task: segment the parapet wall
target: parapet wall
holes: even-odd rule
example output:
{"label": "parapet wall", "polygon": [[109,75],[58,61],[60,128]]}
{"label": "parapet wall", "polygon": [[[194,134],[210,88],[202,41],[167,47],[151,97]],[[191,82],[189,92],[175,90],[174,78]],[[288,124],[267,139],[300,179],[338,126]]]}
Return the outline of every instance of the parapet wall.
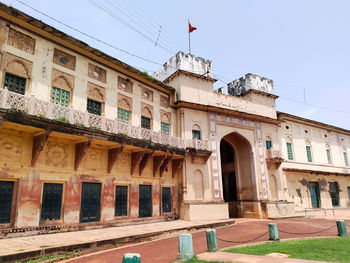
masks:
{"label": "parapet wall", "polygon": [[186,54],[183,52],[179,51],[176,55],[172,57],[156,72],[152,76],[159,80],[163,81],[166,79],[178,70],[182,70],[201,75],[205,75],[207,77],[212,77],[212,61],[200,57],[196,57],[192,54]]}
{"label": "parapet wall", "polygon": [[255,74],[254,74],[249,73],[244,76],[231,82],[227,85],[229,94],[234,96],[238,96],[242,95],[247,91],[251,89],[256,89],[254,90],[262,91],[267,93],[274,94],[273,84],[273,80],[268,79]]}

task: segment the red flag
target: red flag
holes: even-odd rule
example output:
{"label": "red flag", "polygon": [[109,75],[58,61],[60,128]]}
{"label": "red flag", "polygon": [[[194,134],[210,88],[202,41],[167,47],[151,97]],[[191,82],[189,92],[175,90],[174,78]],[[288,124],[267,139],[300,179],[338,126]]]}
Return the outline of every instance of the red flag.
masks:
{"label": "red flag", "polygon": [[189,21],[188,20],[189,29],[189,33],[190,33],[197,29],[197,27],[192,27]]}

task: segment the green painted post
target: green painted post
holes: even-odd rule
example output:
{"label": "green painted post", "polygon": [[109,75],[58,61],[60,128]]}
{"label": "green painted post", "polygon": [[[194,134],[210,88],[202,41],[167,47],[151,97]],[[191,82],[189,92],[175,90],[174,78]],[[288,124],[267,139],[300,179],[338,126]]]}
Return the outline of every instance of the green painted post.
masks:
{"label": "green painted post", "polygon": [[348,235],[345,222],[344,220],[337,220],[337,226],[338,232],[338,236],[343,236],[341,237],[347,236],[348,236]]}
{"label": "green painted post", "polygon": [[193,251],[192,235],[190,234],[181,234],[180,236],[179,234],[178,241],[179,248],[178,259],[181,260],[186,260],[190,259],[194,256]]}
{"label": "green painted post", "polygon": [[141,258],[140,254],[134,253],[128,253],[123,255],[123,259],[122,263],[141,263]]}
{"label": "green painted post", "polygon": [[217,251],[219,250],[217,242],[217,237],[216,230],[214,229],[208,229],[207,231],[206,229],[206,234],[207,242],[208,252]]}
{"label": "green painted post", "polygon": [[279,241],[279,237],[278,232],[277,224],[273,223],[269,223],[271,224],[268,224],[269,234],[269,240]]}

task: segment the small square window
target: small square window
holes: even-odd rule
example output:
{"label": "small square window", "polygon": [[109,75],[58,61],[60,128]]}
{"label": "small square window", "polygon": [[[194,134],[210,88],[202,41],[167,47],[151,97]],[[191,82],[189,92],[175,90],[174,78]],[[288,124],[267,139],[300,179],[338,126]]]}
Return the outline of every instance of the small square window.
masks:
{"label": "small square window", "polygon": [[141,127],[147,129],[151,129],[151,119],[146,117],[143,117],[142,115],[141,120]]}
{"label": "small square window", "polygon": [[195,139],[201,140],[201,132],[198,130],[192,130],[192,138]]}
{"label": "small square window", "polygon": [[99,102],[88,99],[87,102],[87,111],[90,113],[98,115],[101,115],[101,103]]}
{"label": "small square window", "polygon": [[130,112],[126,110],[119,108],[118,109],[118,119],[119,121],[129,123],[130,116]]}
{"label": "small square window", "polygon": [[266,148],[267,150],[271,148],[272,148],[272,141],[266,140]]}
{"label": "small square window", "polygon": [[166,123],[162,122],[161,123],[161,132],[165,134],[169,134],[170,132],[170,125]]}
{"label": "small square window", "polygon": [[51,99],[53,103],[68,107],[70,102],[70,92],[59,88],[53,87],[52,88],[52,92]]}
{"label": "small square window", "polygon": [[26,79],[7,73],[5,74],[4,87],[10,91],[18,93],[24,95],[25,93]]}

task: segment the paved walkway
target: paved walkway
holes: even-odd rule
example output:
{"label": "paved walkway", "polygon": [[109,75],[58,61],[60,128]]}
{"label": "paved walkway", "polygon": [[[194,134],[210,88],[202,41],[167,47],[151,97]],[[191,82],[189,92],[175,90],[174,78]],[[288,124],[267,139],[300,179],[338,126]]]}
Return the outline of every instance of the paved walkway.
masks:
{"label": "paved walkway", "polygon": [[140,243],[140,239],[149,240],[151,236],[156,234],[159,238],[164,232],[170,232],[207,227],[220,224],[225,225],[233,222],[232,218],[231,220],[192,221],[192,222],[180,220],[133,225],[81,231],[59,233],[38,235],[23,237],[16,237],[4,239],[0,239],[0,263],[2,258],[5,261],[9,260],[9,255],[14,255],[13,258],[17,255],[29,253],[34,256],[42,255],[46,251],[57,251],[57,248],[66,247],[63,251],[79,249],[79,245],[86,248],[93,247],[99,242],[101,245],[119,242],[126,242],[136,240]]}
{"label": "paved walkway", "polygon": [[[178,241],[177,237],[171,237],[154,241],[107,250],[73,259],[68,261],[70,263],[107,263],[122,262],[122,256],[126,253],[140,253],[141,257],[142,263],[169,263],[177,260],[178,245]],[[268,240],[268,225],[269,221],[265,220],[257,220],[237,219],[237,224],[232,226],[217,228],[218,244],[220,248],[228,247],[239,244],[244,241],[248,241],[247,243],[259,242]],[[334,220],[312,219],[303,219],[294,219],[274,220],[273,222],[278,224],[280,239],[292,238],[326,236],[337,236],[336,222]],[[206,238],[205,231],[201,231],[192,234],[193,241],[194,253],[198,255],[206,252]],[[250,262],[265,262],[263,261],[247,261]],[[291,232],[289,233],[283,233],[280,231]],[[279,262],[277,261],[267,261],[270,262]],[[283,261],[286,262],[294,262],[292,261]]]}

